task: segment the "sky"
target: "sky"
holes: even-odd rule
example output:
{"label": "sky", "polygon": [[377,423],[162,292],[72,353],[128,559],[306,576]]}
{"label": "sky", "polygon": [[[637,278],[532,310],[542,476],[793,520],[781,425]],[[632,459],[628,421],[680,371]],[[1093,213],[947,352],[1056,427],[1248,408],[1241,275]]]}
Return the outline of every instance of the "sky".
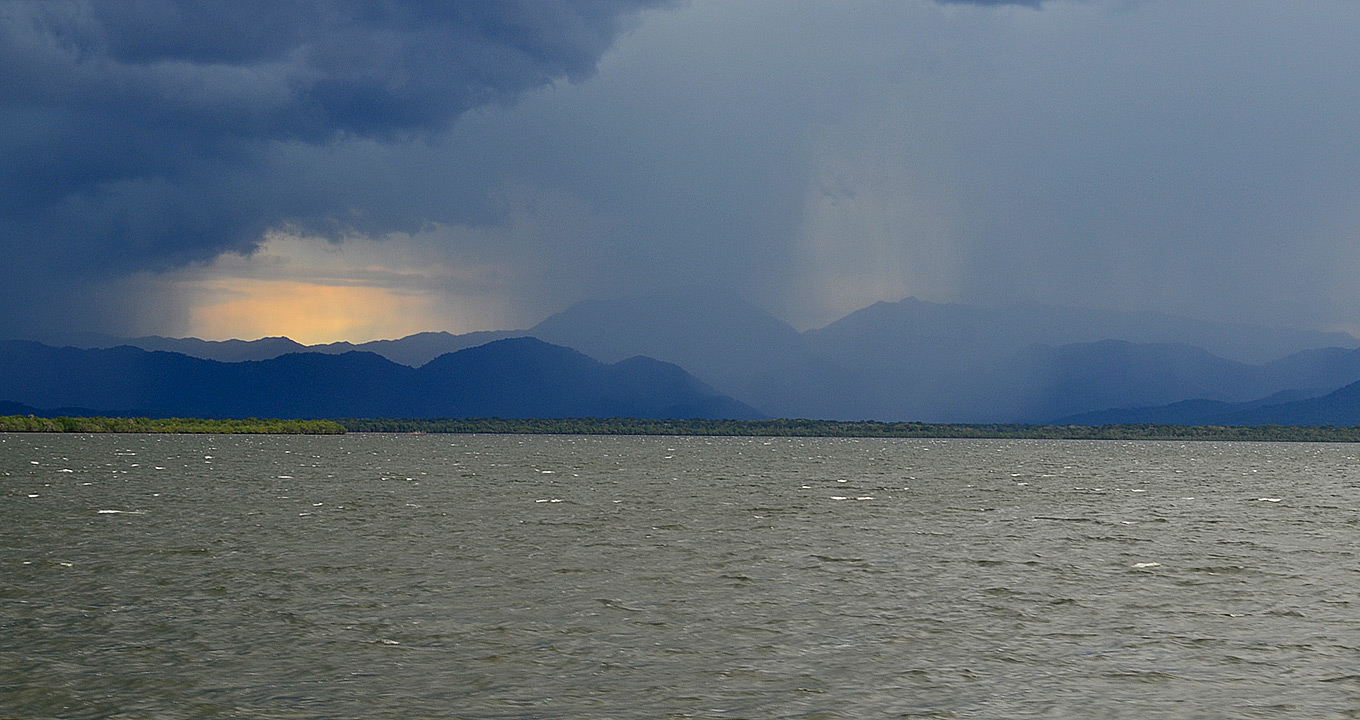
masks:
{"label": "sky", "polygon": [[460,331],[525,328],[579,300],[670,291],[734,293],[803,330],[881,300],[917,299],[985,305],[1025,302],[1163,312],[1244,323],[1360,332],[1360,10],[1356,0],[970,0],[468,0],[0,0],[0,336],[37,336],[72,331],[224,338],[287,335],[303,342],[392,338],[427,330]]}

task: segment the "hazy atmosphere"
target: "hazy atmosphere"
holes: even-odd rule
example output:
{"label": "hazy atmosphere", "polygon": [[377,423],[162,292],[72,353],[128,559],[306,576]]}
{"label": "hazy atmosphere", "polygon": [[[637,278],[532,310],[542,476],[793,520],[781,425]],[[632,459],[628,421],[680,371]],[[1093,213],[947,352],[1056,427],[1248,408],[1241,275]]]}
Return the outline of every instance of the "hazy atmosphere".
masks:
{"label": "hazy atmosphere", "polygon": [[221,338],[287,335],[303,342],[392,338],[424,330],[468,331],[527,327],[580,300],[679,288],[733,292],[800,329],[818,327],[878,300],[918,299],[986,305],[1028,301],[1102,309],[1153,310],[1209,319],[1323,330],[1360,331],[1360,4],[1346,0],[1058,0],[1019,2],[792,2],[788,0],[484,2],[0,1],[0,335],[26,336],[61,330]]}

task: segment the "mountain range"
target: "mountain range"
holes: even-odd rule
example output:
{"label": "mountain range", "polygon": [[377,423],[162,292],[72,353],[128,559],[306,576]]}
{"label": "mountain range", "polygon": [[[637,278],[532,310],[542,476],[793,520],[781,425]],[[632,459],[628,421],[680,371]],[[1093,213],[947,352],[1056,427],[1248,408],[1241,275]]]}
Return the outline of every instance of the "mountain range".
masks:
{"label": "mountain range", "polygon": [[402,365],[370,352],[352,351],[334,355],[312,352],[290,353],[264,360],[224,362],[126,346],[104,349],[57,348],[28,341],[0,341],[0,398],[34,409],[76,408],[85,414],[222,418],[262,417],[293,418],[394,417],[418,418],[505,417],[759,418],[759,412],[706,386],[677,366],[641,356],[606,365],[576,351],[529,338],[500,340],[440,356],[418,368]]}
{"label": "mountain range", "polygon": [[[113,352],[119,345],[223,364],[264,363],[253,372],[298,379],[284,358],[306,356],[314,378],[345,377],[335,391],[353,398],[348,405],[332,399],[325,408],[350,410],[339,415],[374,414],[429,417],[431,392],[468,393],[471,386],[438,385],[430,378],[470,373],[468,352],[480,347],[527,349],[525,337],[575,353],[616,373],[650,362],[652,371],[692,373],[682,385],[711,400],[707,406],[688,400],[647,404],[633,395],[629,414],[653,417],[665,407],[702,417],[758,415],[825,419],[948,422],[1124,422],[1110,418],[1236,419],[1253,424],[1273,422],[1275,417],[1313,418],[1304,402],[1318,402],[1360,379],[1360,341],[1350,335],[1227,324],[1160,314],[1085,310],[1032,304],[990,308],[907,300],[877,303],[822,327],[801,332],[737,297],[694,292],[581,302],[525,330],[463,334],[423,333],[395,340],[304,346],[286,338],[222,341],[164,338],[70,337],[61,344]],[[557,382],[546,359],[532,368],[514,365],[478,367],[477,385],[518,397],[518,403],[495,408],[521,415],[555,416],[568,406],[546,402]],[[323,407],[282,393],[275,404],[293,414],[319,412]],[[404,390],[424,382],[424,391],[411,398],[389,389],[390,404],[382,405],[369,395],[383,395],[384,383],[396,383]],[[1360,422],[1360,406],[1348,416],[1343,395],[1323,417]],[[225,393],[248,378],[225,375]],[[604,407],[585,407],[588,393],[576,396],[577,407],[603,413]],[[445,415],[465,415],[474,408],[448,405]],[[90,404],[70,397],[51,407]],[[20,400],[9,386],[0,399]],[[230,409],[224,396],[211,407]],[[323,357],[342,358],[333,369]],[[533,385],[535,393],[514,393]]]}

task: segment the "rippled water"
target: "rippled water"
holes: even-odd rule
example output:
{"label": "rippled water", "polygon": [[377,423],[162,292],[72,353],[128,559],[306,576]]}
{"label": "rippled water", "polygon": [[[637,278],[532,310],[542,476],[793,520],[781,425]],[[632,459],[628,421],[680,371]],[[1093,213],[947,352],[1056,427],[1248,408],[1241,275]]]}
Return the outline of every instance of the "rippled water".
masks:
{"label": "rippled water", "polygon": [[1347,445],[1018,441],[421,436],[272,437],[0,435],[0,718],[395,718],[1350,717],[1360,715],[1360,576],[1356,553],[1360,447]]}

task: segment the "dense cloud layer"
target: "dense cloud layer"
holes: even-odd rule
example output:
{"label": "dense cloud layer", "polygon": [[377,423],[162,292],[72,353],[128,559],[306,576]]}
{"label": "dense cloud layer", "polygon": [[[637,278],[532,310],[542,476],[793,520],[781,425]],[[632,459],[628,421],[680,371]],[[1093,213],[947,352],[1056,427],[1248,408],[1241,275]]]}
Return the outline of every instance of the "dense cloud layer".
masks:
{"label": "dense cloud layer", "polygon": [[[212,292],[216,318],[263,307],[280,287],[295,307],[391,307],[449,330],[529,325],[579,299],[669,286],[725,286],[805,328],[874,302],[914,295],[930,300],[993,303],[1031,300],[1093,307],[1160,310],[1225,320],[1346,329],[1360,327],[1360,163],[1358,5],[1350,0],[867,0],[850,4],[817,0],[370,2],[324,1],[0,0],[0,335],[50,323],[111,331],[183,333],[202,329],[187,313]],[[307,296],[307,283],[339,290]]]}
{"label": "dense cloud layer", "polygon": [[[366,138],[394,142],[445,128],[471,108],[513,100],[527,89],[590,77],[599,58],[640,9],[661,0],[543,0],[455,2],[410,0],[276,2],[272,0],[7,0],[0,3],[0,234],[5,236],[0,283],[24,296],[61,283],[45,304],[59,303],[92,280],[212,258],[224,250],[252,248],[266,230],[283,222],[350,224],[348,199],[314,182],[285,187],[279,184],[278,155],[288,145],[321,145]],[[24,312],[18,307],[6,317],[19,321]]]}
{"label": "dense cloud layer", "polygon": [[268,0],[87,0],[83,2],[11,2],[6,5],[4,72],[7,82],[7,104],[46,108],[85,109],[101,115],[191,131],[220,142],[239,138],[320,141],[344,132],[364,136],[391,136],[405,131],[443,127],[469,108],[513,98],[520,92],[565,77],[574,81],[588,76],[630,12],[656,0],[595,0],[587,2],[437,2],[432,0],[275,3]]}

